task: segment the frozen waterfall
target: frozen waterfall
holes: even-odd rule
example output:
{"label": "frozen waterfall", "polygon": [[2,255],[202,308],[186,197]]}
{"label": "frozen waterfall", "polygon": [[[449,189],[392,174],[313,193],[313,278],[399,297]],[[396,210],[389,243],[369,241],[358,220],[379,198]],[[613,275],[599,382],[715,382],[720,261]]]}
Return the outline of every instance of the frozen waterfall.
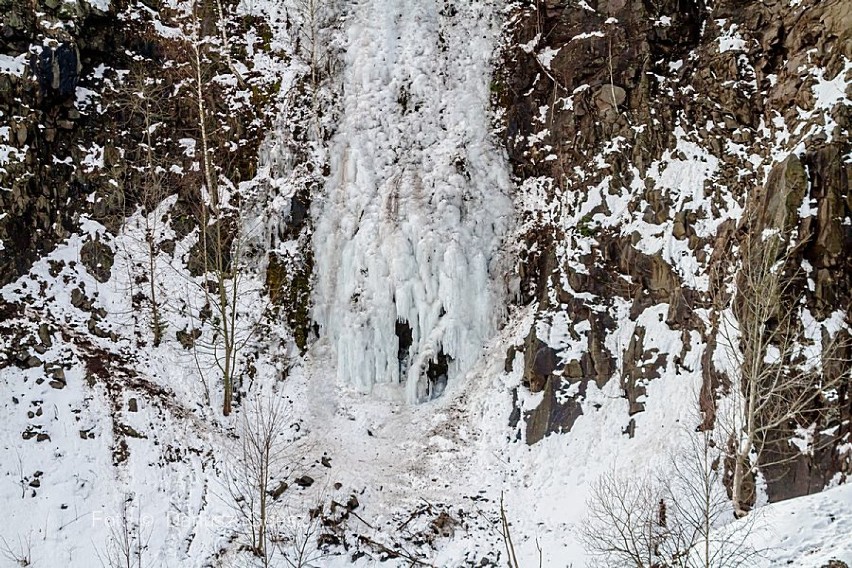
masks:
{"label": "frozen waterfall", "polygon": [[446,2],[439,0],[360,0],[347,21],[343,111],[340,127],[331,144],[331,177],[322,197],[314,201],[315,319],[336,350],[338,378],[367,393],[382,384],[400,385],[409,401],[421,401],[438,396],[448,382],[464,374],[479,357],[483,344],[495,330],[504,304],[505,273],[498,253],[512,218],[510,183],[505,157],[492,140],[489,111],[491,58],[499,38],[499,2]]}

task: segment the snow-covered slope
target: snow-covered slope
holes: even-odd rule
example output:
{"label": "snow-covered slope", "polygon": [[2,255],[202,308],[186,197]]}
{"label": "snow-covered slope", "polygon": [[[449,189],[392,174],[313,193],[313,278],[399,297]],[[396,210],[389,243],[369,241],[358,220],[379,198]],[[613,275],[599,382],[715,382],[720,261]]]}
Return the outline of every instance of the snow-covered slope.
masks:
{"label": "snow-covered slope", "polygon": [[852,532],[852,485],[847,484],[829,489],[817,494],[770,505],[758,511],[757,527],[750,539],[755,548],[763,551],[762,558],[756,559],[753,565],[757,568],[792,566],[807,568],[824,568],[833,560],[852,565],[852,541],[849,537]]}

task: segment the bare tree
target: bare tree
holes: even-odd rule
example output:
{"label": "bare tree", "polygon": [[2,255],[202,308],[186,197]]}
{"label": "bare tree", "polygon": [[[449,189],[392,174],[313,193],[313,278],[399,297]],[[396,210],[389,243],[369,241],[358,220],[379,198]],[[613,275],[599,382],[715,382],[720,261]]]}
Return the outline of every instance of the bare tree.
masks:
{"label": "bare tree", "polygon": [[100,551],[96,551],[101,565],[105,568],[146,568],[149,564],[145,559],[145,554],[150,536],[150,530],[146,531],[142,522],[141,507],[135,506],[136,518],[132,518],[133,511],[132,506],[133,500],[132,496],[126,496],[122,503],[122,507],[118,517],[111,517],[107,519],[109,533],[108,540],[103,556]]}
{"label": "bare tree", "polygon": [[271,565],[276,549],[272,538],[278,529],[273,522],[283,508],[282,497],[288,486],[288,480],[293,471],[295,456],[292,446],[292,439],[288,434],[289,416],[281,399],[272,395],[267,397],[255,396],[244,408],[238,430],[239,437],[229,458],[225,479],[229,501],[240,519],[242,528],[240,532],[259,564],[265,568]]}
{"label": "bare tree", "polygon": [[504,504],[504,497],[501,492],[500,501],[500,531],[505,547],[510,568],[519,568],[519,565],[511,535],[510,524],[506,512]]}
{"label": "bare tree", "polygon": [[[240,134],[248,122],[252,128],[260,128],[263,110],[252,105],[238,105],[251,116],[236,115],[222,108],[222,101],[215,100],[214,95],[222,97],[221,90],[210,88],[210,83],[230,71],[239,86],[246,82],[231,59],[233,39],[228,30],[230,19],[221,2],[215,1],[213,7],[200,0],[191,0],[184,15],[183,24],[187,39],[182,53],[185,72],[182,84],[189,87],[189,98],[196,114],[194,134],[199,153],[200,186],[196,199],[199,230],[199,267],[202,277],[199,284],[205,300],[204,309],[213,313],[208,322],[214,334],[209,342],[215,364],[221,375],[223,386],[222,413],[227,416],[231,413],[241,353],[256,326],[244,322],[240,301],[246,294],[246,250],[249,240],[248,230],[243,208],[247,197],[241,193],[238,149],[248,144]],[[204,20],[211,17],[215,19],[217,34],[213,36],[204,34]]]}
{"label": "bare tree", "polygon": [[161,343],[166,326],[163,317],[157,282],[159,272],[158,259],[160,254],[159,221],[156,209],[166,196],[164,170],[155,158],[155,139],[157,126],[154,122],[150,101],[154,98],[150,83],[146,81],[147,93],[144,89],[139,96],[143,98],[142,109],[144,124],[144,143],[142,148],[144,152],[143,189],[142,198],[144,207],[145,237],[148,264],[147,268],[151,317],[150,325],[153,337],[154,347]]}
{"label": "bare tree", "polygon": [[138,68],[131,72],[131,78],[119,94],[119,103],[124,111],[129,128],[141,130],[141,137],[134,156],[130,158],[130,176],[137,202],[141,208],[146,258],[143,275],[147,282],[147,296],[150,312],[149,325],[155,347],[161,343],[166,327],[166,321],[163,314],[164,304],[160,291],[159,278],[160,272],[159,259],[161,252],[160,241],[161,223],[156,211],[163,200],[168,196],[167,173],[160,160],[163,151],[159,133],[163,128],[168,112],[161,108],[160,102],[168,98],[167,90],[162,81],[148,76],[145,69]]}
{"label": "bare tree", "polygon": [[232,48],[228,23],[228,19],[221,0],[215,0],[217,20],[217,29],[219,33],[219,39],[221,43],[222,52],[228,68],[237,81],[240,86],[244,87],[246,83],[242,74],[233,63],[231,54]]}
{"label": "bare tree", "polygon": [[34,566],[32,558],[32,539],[30,534],[26,538],[18,536],[17,543],[11,543],[4,537],[0,537],[0,556],[8,560],[18,566],[26,568]]}
{"label": "bare tree", "polygon": [[[521,565],[517,557],[511,531],[511,524],[508,518],[504,501],[504,496],[501,491],[500,502],[500,520],[499,533],[503,541],[507,556],[507,562],[510,568],[520,568]],[[535,540],[538,553],[538,567],[541,568],[543,563],[543,552],[539,544],[538,539]]]}
{"label": "bare tree", "polygon": [[665,510],[663,490],[649,477],[619,477],[613,472],[607,472],[593,484],[588,502],[588,516],[581,529],[580,539],[586,549],[601,566],[615,566],[635,568],[657,568],[665,566],[663,544],[670,536]]}
{"label": "bare tree", "polygon": [[294,0],[297,12],[301,20],[300,25],[299,43],[304,57],[309,67],[309,81],[311,101],[311,111],[316,138],[322,140],[323,132],[320,121],[320,104],[319,91],[324,68],[328,63],[328,54],[327,47],[323,33],[326,26],[325,13],[330,0]]}
{"label": "bare tree", "polygon": [[689,442],[686,448],[671,458],[669,472],[659,480],[664,489],[663,501],[669,538],[666,547],[670,565],[685,568],[731,568],[750,565],[758,553],[748,542],[748,537],[752,534],[755,522],[755,516],[733,523],[732,506],[723,483],[722,445],[717,442],[712,431],[707,430],[688,434]]}
{"label": "bare tree", "polygon": [[690,443],[684,451],[671,457],[668,471],[654,478],[644,475],[635,477],[619,476],[612,472],[604,474],[593,486],[588,504],[589,514],[581,530],[580,540],[600,565],[639,568],[733,568],[752,565],[757,552],[747,543],[754,524],[754,518],[735,522],[722,480],[721,454],[709,431],[690,436]]}
{"label": "bare tree", "polygon": [[282,564],[291,568],[308,568],[319,565],[316,563],[323,559],[326,555],[319,545],[318,539],[323,527],[323,498],[321,493],[314,501],[315,505],[302,513],[286,514],[275,519],[271,534],[271,539],[275,544],[282,560]]}
{"label": "bare tree", "polygon": [[[764,459],[767,447],[797,424],[816,425],[831,408],[821,403],[827,395],[849,378],[849,365],[843,365],[838,373],[837,356],[848,341],[841,340],[842,332],[827,330],[827,340],[814,338],[825,335],[818,329],[808,329],[802,316],[805,309],[803,295],[796,290],[802,275],[800,266],[794,262],[796,249],[792,241],[779,232],[768,232],[762,235],[746,235],[741,250],[741,264],[736,281],[736,293],[732,295],[729,308],[722,311],[721,339],[739,387],[732,389],[733,409],[728,416],[722,416],[721,426],[728,430],[731,440],[731,458],[733,462],[732,497],[738,518],[746,515],[748,498],[744,493],[746,481],[762,467],[795,459],[795,453],[779,456],[769,463]],[[822,345],[813,350],[815,341]]]}

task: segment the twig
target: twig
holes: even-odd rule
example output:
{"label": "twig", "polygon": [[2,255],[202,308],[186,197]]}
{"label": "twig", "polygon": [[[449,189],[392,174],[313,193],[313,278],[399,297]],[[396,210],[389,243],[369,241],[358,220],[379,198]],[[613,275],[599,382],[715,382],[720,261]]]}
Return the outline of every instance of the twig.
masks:
{"label": "twig", "polygon": [[516,555],[510,532],[509,524],[507,518],[504,506],[504,497],[501,491],[500,504],[500,511],[503,537],[506,548],[509,561],[512,568],[520,568]]}

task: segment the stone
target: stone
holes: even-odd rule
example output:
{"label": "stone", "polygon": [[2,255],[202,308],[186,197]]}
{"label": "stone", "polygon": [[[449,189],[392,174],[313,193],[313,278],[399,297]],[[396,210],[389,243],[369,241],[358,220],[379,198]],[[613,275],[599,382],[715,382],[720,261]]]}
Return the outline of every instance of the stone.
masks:
{"label": "stone", "polygon": [[798,222],[798,211],[807,190],[807,175],[801,162],[795,154],[791,154],[782,162],[773,167],[769,174],[765,185],[762,205],[760,213],[761,226],[767,229],[780,229],[786,231],[791,229],[794,224]]}
{"label": "stone", "polygon": [[355,494],[351,494],[347,501],[346,506],[347,510],[352,511],[358,509],[360,505],[358,498]]}
{"label": "stone", "polygon": [[613,15],[623,9],[627,3],[627,0],[604,0],[599,4],[599,8],[602,13],[609,15]]}
{"label": "stone", "polygon": [[583,409],[577,398],[585,395],[588,381],[580,381],[580,387],[576,395],[566,400],[557,394],[562,388],[563,378],[556,376],[550,376],[546,382],[544,389],[544,395],[540,404],[533,410],[525,414],[526,426],[526,443],[530,445],[534,444],[550,434],[569,432],[575,422],[583,413]]}
{"label": "stone", "polygon": [[285,492],[288,487],[288,485],[285,481],[281,481],[279,484],[270,494],[275,501],[282,496],[281,495]]}
{"label": "stone", "polygon": [[141,433],[132,427],[126,424],[121,424],[119,429],[123,435],[134,438],[141,439],[145,439],[148,437]]}
{"label": "stone", "polygon": [[86,309],[87,305],[87,299],[85,295],[81,289],[79,287],[72,289],[70,300],[73,307],[80,309]]}
{"label": "stone", "polygon": [[48,325],[45,322],[39,325],[38,331],[38,335],[40,340],[42,344],[49,348],[52,346],[52,341],[51,336]]}
{"label": "stone", "polygon": [[307,475],[305,475],[296,479],[295,482],[298,486],[305,488],[312,486],[314,482],[313,478]]}
{"label": "stone", "polygon": [[108,167],[113,167],[119,164],[122,159],[122,156],[120,151],[115,145],[109,144],[104,147],[104,164]]}
{"label": "stone", "polygon": [[201,330],[194,328],[191,331],[179,330],[176,333],[176,338],[184,349],[190,349],[194,347],[196,341],[201,335]]}
{"label": "stone", "polygon": [[[41,93],[43,97],[56,99],[60,101],[69,99],[75,95],[79,78],[80,68],[79,52],[74,44],[66,42],[53,47],[49,46],[42,46],[41,51],[32,55],[31,60],[31,68],[41,89]],[[45,0],[49,3],[54,2],[59,4],[61,0]]]}
{"label": "stone", "polygon": [[584,372],[581,364],[579,360],[573,359],[567,363],[563,371],[563,375],[568,378],[573,379],[579,379],[584,376]]}
{"label": "stone", "polygon": [[524,382],[533,393],[543,390],[546,382],[551,373],[556,369],[557,361],[555,349],[554,350],[535,336],[535,331],[533,328],[525,341],[524,352],[524,373],[523,378]]}
{"label": "stone", "polygon": [[615,109],[626,101],[626,92],[622,87],[611,84],[605,84],[598,90],[595,102],[600,110]]}
{"label": "stone", "polygon": [[85,6],[79,2],[66,0],[62,2],[57,13],[59,18],[62,20],[76,20],[85,16]]}
{"label": "stone", "polygon": [[114,263],[115,255],[111,248],[97,238],[88,241],[80,248],[80,261],[86,267],[87,271],[99,281],[103,283],[108,281],[111,275],[111,269]]}
{"label": "stone", "polygon": [[514,360],[517,352],[517,348],[513,345],[507,349],[506,357],[504,361],[504,372],[508,373],[512,372]]}

